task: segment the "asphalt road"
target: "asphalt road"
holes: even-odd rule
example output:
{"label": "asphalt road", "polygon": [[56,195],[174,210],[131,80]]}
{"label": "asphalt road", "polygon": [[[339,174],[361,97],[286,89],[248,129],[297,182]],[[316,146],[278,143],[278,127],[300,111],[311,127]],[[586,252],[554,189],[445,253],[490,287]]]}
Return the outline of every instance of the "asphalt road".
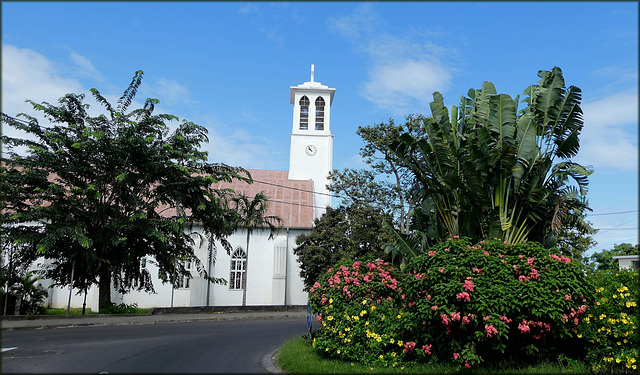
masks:
{"label": "asphalt road", "polygon": [[119,325],[11,331],[2,331],[2,373],[82,373],[86,374],[117,373],[267,373],[260,363],[263,356],[276,350],[287,340],[307,333],[306,319],[302,318],[272,319],[186,322],[137,325]]}

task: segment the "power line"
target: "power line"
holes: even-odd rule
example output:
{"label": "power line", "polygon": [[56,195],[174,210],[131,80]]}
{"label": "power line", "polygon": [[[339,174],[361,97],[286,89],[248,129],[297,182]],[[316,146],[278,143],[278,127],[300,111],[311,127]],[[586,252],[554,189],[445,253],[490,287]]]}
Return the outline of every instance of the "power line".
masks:
{"label": "power line", "polygon": [[638,212],[638,210],[631,210],[633,211],[629,211],[613,212],[609,213],[591,214],[586,215],[588,216],[598,216],[609,215],[622,214]]}

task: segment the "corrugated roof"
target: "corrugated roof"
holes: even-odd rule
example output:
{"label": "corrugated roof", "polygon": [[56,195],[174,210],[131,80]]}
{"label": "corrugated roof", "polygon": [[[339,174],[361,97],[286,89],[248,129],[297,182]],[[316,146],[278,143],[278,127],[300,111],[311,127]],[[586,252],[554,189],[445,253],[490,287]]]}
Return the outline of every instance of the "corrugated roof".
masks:
{"label": "corrugated roof", "polygon": [[280,217],[282,221],[281,225],[285,227],[294,228],[312,228],[314,216],[313,185],[313,180],[288,180],[288,171],[283,171],[248,169],[254,181],[251,185],[241,181],[235,180],[231,183],[223,182],[213,185],[217,188],[230,188],[239,194],[243,194],[249,197],[253,197],[261,191],[265,193],[269,199],[269,206],[267,214]]}

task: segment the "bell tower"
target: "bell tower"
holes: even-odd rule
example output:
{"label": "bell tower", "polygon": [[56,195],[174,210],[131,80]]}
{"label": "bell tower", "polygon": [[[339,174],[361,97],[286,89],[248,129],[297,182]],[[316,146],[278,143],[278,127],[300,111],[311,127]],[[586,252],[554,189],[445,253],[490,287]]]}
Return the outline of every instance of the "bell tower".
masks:
{"label": "bell tower", "polygon": [[291,135],[290,150],[289,180],[313,180],[314,192],[314,218],[319,218],[326,211],[325,207],[331,205],[331,193],[325,188],[328,183],[327,175],[332,169],[333,137],[330,131],[331,106],[336,88],[330,88],[314,80],[314,65],[311,65],[311,80],[297,86],[290,86],[290,102],[294,105],[293,112],[293,126]]}

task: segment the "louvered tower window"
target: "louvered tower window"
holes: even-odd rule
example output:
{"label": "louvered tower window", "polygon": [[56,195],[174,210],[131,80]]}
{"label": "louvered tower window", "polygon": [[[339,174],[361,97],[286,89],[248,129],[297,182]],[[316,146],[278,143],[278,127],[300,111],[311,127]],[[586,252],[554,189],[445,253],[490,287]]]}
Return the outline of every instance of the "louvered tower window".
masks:
{"label": "louvered tower window", "polygon": [[315,129],[318,130],[324,130],[324,112],[325,102],[323,98],[322,97],[318,97],[315,102]]}
{"label": "louvered tower window", "polygon": [[300,130],[308,130],[309,116],[309,108],[310,102],[307,96],[303,96],[300,100],[299,102],[300,108]]}

